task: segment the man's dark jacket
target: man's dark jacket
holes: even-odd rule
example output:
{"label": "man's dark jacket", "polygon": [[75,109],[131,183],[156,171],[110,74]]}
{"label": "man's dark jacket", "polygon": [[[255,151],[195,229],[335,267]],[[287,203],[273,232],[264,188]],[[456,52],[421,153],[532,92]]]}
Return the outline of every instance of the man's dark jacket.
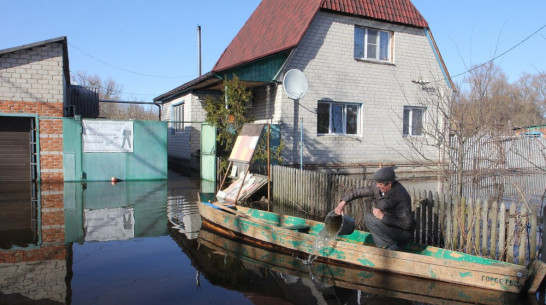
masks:
{"label": "man's dark jacket", "polygon": [[413,230],[415,226],[415,222],[411,208],[411,197],[403,186],[398,181],[393,181],[391,189],[386,194],[382,195],[379,189],[375,186],[369,186],[355,189],[343,196],[342,200],[348,203],[349,202],[357,198],[366,197],[372,197],[374,202],[374,207],[380,209],[384,214],[382,221],[386,225],[398,227],[405,230]]}

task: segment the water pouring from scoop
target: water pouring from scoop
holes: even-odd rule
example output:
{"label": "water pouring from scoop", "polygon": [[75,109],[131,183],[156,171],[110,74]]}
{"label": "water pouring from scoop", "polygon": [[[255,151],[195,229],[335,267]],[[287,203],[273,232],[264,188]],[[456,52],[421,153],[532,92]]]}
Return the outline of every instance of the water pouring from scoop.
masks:
{"label": "water pouring from scoop", "polygon": [[331,231],[338,235],[348,235],[354,232],[355,228],[355,222],[353,218],[347,215],[339,215],[334,212],[336,211],[332,211],[327,214],[324,223],[324,230]]}
{"label": "water pouring from scoop", "polygon": [[320,231],[315,240],[312,251],[308,258],[303,263],[310,264],[316,259],[320,252],[324,250],[329,246],[333,249],[338,235],[347,235],[352,233],[355,229],[355,223],[353,218],[349,216],[345,215],[339,215],[334,212],[336,211],[330,211],[326,217],[324,223],[324,228]]}

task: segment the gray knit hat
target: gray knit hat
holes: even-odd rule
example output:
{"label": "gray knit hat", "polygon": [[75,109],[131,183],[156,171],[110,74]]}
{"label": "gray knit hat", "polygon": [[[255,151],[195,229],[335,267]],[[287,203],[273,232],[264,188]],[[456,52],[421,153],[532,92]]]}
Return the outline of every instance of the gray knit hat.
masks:
{"label": "gray knit hat", "polygon": [[394,181],[395,179],[395,173],[393,167],[383,167],[385,168],[381,168],[378,170],[373,174],[373,178],[375,181],[379,181],[383,182],[388,181]]}

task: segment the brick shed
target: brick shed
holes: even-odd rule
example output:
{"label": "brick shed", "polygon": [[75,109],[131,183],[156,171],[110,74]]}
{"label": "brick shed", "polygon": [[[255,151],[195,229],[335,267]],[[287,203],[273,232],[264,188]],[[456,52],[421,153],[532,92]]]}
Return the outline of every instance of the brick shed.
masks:
{"label": "brick shed", "polygon": [[64,106],[67,100],[67,89],[70,84],[69,67],[66,36],[21,46],[0,50],[0,181],[63,181],[63,147],[62,120]]}

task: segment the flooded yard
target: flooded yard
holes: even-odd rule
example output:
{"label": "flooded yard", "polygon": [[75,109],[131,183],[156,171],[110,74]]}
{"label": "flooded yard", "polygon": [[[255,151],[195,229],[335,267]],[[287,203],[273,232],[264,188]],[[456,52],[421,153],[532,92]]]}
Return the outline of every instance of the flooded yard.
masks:
{"label": "flooded yard", "polygon": [[250,246],[210,231],[203,227],[195,203],[202,186],[199,179],[186,177],[171,171],[167,181],[65,183],[36,185],[25,183],[13,183],[0,185],[0,304],[466,304],[536,304],[538,299],[508,295],[472,288],[462,288],[446,283],[433,283],[403,276],[315,263],[306,266],[303,258]]}

